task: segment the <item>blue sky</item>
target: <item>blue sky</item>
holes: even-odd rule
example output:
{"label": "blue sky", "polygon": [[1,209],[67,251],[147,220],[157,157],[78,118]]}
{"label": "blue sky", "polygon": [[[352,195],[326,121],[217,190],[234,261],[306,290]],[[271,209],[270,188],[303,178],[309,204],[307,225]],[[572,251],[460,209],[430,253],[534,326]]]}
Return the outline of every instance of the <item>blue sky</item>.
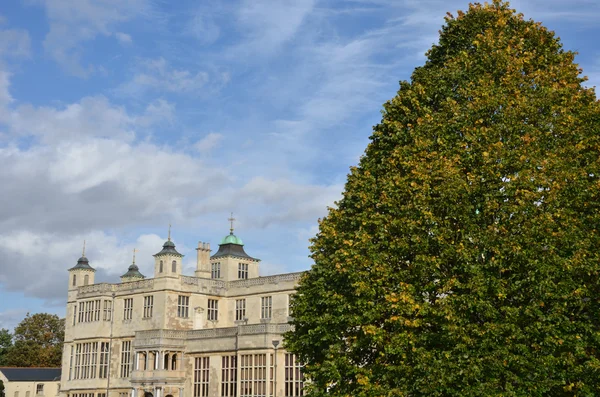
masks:
{"label": "blue sky", "polygon": [[[208,241],[214,249],[228,230],[229,212],[236,214],[236,234],[244,240],[248,254],[262,259],[263,275],[309,269],[308,240],[317,232],[317,221],[340,196],[349,166],[356,164],[367,145],[372,126],[380,120],[381,105],[395,94],[399,81],[409,79],[413,69],[424,62],[424,53],[435,41],[445,13],[467,8],[468,1],[416,0],[353,0],[345,1],[293,0],[205,1],[125,0],[13,0],[0,2],[0,182],[2,189],[0,212],[0,327],[12,328],[28,311],[64,314],[68,268],[75,265],[85,238],[90,263],[98,270],[96,280],[113,282],[128,269],[133,248],[138,248],[137,263],[144,274],[152,276],[153,253],[159,252],[171,222],[173,238],[184,258],[184,271],[193,274],[197,241]],[[557,32],[567,49],[579,52],[577,60],[592,86],[600,82],[600,25],[600,0],[523,0],[510,3],[513,7]]]}

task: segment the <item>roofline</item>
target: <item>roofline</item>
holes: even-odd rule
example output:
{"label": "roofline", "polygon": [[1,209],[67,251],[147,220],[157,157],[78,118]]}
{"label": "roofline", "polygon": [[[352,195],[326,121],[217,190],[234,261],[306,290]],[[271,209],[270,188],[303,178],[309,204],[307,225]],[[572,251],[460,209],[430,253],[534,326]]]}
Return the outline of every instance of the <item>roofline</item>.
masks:
{"label": "roofline", "polygon": [[8,366],[0,366],[0,370],[3,369],[62,369],[62,367],[26,367]]}

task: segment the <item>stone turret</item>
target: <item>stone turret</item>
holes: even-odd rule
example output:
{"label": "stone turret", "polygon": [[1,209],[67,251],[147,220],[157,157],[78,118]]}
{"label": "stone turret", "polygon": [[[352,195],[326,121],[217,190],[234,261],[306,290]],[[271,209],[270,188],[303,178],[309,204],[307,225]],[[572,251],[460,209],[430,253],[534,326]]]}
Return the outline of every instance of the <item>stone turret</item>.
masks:
{"label": "stone turret", "polygon": [[89,265],[89,261],[85,254],[85,240],[82,255],[78,260],[76,265],[69,269],[69,290],[76,290],[78,287],[86,285],[94,284],[95,274],[96,270]]}
{"label": "stone turret", "polygon": [[230,281],[242,279],[254,278],[259,276],[259,264],[260,260],[250,256],[245,252],[242,240],[233,233],[233,226],[229,235],[225,236],[220,242],[218,251],[214,255],[210,257],[211,269],[219,269],[211,272],[211,276],[218,275],[218,277],[211,277]]}
{"label": "stone turret", "polygon": [[169,233],[168,240],[165,242],[161,251],[154,255],[155,259],[155,278],[168,277],[180,277],[182,270],[182,264],[181,262],[184,255],[181,254],[176,250],[175,245],[171,240],[170,233],[170,228]]}

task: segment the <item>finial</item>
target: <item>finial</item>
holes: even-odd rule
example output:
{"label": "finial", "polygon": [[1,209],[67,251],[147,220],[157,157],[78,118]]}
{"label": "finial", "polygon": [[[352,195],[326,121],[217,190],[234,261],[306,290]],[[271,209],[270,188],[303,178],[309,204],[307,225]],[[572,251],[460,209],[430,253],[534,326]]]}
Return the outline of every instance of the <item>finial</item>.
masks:
{"label": "finial", "polygon": [[135,264],[135,254],[137,250],[135,247],[133,250],[133,259],[132,264]]}
{"label": "finial", "polygon": [[231,212],[230,218],[227,219],[230,221],[230,235],[233,235],[234,228],[233,226],[233,222],[237,219],[233,218],[233,212]]}
{"label": "finial", "polygon": [[171,241],[171,224],[169,224],[168,235],[168,241]]}
{"label": "finial", "polygon": [[83,257],[85,257],[85,246],[86,242],[84,239],[83,243],[82,256]]}

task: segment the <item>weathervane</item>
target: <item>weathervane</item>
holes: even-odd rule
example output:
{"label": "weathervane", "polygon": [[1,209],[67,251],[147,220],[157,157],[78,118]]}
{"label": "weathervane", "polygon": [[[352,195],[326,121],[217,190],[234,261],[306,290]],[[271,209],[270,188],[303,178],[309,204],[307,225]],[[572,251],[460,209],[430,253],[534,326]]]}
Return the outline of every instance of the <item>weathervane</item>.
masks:
{"label": "weathervane", "polygon": [[83,241],[82,257],[85,257],[85,250],[86,240]]}
{"label": "weathervane", "polygon": [[136,265],[135,264],[135,255],[137,250],[135,247],[133,250],[133,259],[132,264]]}
{"label": "weathervane", "polygon": [[168,241],[171,241],[171,224],[169,224],[168,235]]}
{"label": "weathervane", "polygon": [[233,212],[231,212],[230,218],[227,219],[230,221],[230,234],[233,235],[234,228],[233,223],[233,222],[237,219],[233,218]]}

